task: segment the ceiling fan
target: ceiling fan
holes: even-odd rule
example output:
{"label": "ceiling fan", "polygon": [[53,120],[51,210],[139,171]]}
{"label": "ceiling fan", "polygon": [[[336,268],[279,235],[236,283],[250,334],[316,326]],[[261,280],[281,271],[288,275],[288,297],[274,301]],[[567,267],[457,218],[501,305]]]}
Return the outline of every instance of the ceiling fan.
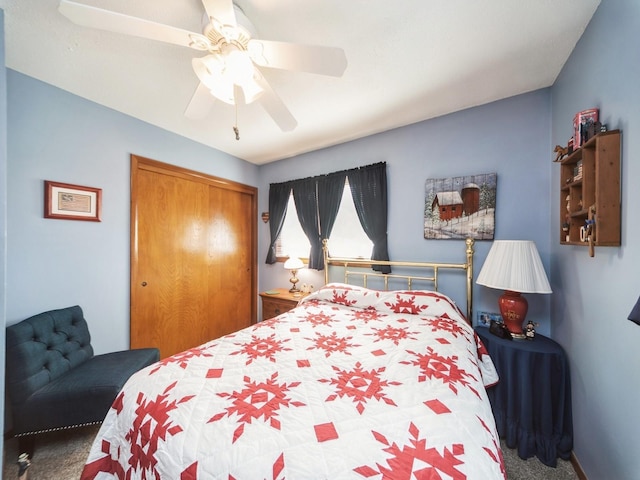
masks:
{"label": "ceiling fan", "polygon": [[[199,118],[205,116],[211,104],[209,94],[222,101],[234,105],[257,101],[272,118],[282,131],[292,131],[297,125],[297,121],[280,98],[265,79],[258,67],[263,67],[305,72],[338,77],[342,76],[347,66],[346,56],[342,48],[297,44],[253,38],[255,30],[240,8],[230,0],[202,0],[205,11],[203,17],[203,33],[197,33],[171,26],[67,0],[61,0],[58,10],[75,24],[183,46],[207,53],[203,57],[192,58],[192,66],[200,82],[184,114],[191,118]],[[237,126],[233,126],[238,140]]]}

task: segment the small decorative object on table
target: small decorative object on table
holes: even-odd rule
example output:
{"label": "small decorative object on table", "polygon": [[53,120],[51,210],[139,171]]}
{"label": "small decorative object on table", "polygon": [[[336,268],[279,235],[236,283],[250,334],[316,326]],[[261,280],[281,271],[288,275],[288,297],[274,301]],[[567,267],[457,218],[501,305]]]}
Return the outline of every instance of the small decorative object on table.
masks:
{"label": "small decorative object on table", "polygon": [[510,332],[504,323],[495,321],[496,320],[491,320],[490,323],[489,332],[501,338],[505,339],[512,340],[512,336]]}
{"label": "small decorative object on table", "polygon": [[313,292],[314,288],[315,287],[311,284],[303,284],[301,287],[301,292],[304,294],[308,294]]}
{"label": "small decorative object on table", "polygon": [[527,340],[534,340],[535,336],[535,327],[534,323],[530,320],[529,320],[526,326],[526,328],[525,335]]}

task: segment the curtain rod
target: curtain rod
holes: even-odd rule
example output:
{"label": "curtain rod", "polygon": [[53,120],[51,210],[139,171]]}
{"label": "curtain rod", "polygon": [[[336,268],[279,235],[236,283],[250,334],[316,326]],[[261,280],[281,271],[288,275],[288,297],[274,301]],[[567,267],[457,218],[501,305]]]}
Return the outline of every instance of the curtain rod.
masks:
{"label": "curtain rod", "polygon": [[326,177],[333,176],[346,175],[350,172],[385,165],[386,167],[386,162],[379,162],[373,164],[367,165],[330,173],[318,175],[310,177],[286,181],[285,182],[271,183],[270,186],[276,186],[281,185],[292,184],[298,182],[311,180]]}

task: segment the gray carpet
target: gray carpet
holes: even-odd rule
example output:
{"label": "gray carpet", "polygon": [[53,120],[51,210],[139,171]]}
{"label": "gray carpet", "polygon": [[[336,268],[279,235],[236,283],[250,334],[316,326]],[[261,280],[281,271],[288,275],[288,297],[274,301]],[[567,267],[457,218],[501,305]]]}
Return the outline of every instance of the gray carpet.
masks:
{"label": "gray carpet", "polygon": [[[70,430],[63,430],[39,435],[36,440],[34,456],[31,460],[31,465],[28,471],[28,480],[78,480],[90,449],[91,444],[99,429],[99,424]],[[9,480],[18,479],[18,443],[16,439],[5,439],[3,465],[3,480]]]}
{"label": "gray carpet", "polygon": [[[40,435],[36,442],[36,449],[28,475],[28,480],[75,480],[79,479],[81,471],[88,454],[92,440],[97,433],[99,426],[92,426],[76,429],[49,433]],[[574,480],[578,479],[570,462],[559,460],[557,468],[549,468],[534,458],[525,461],[520,459],[514,450],[508,449],[502,444],[508,480]],[[18,455],[16,439],[5,440],[3,480],[18,479],[17,459]]]}
{"label": "gray carpet", "polygon": [[508,480],[578,480],[578,476],[573,469],[571,462],[558,459],[558,463],[556,468],[549,467],[540,462],[536,457],[523,460],[518,457],[516,449],[508,449],[502,440],[501,445],[505,462]]}

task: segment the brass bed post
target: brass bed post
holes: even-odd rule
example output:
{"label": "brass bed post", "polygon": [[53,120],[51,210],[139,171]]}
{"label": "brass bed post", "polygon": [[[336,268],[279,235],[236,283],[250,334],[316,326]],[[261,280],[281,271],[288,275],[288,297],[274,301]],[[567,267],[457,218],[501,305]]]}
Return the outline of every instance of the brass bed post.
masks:
{"label": "brass bed post", "polygon": [[324,285],[328,284],[329,282],[329,275],[328,270],[329,263],[328,240],[329,239],[323,239],[322,242],[323,253],[324,265]]}
{"label": "brass bed post", "polygon": [[465,244],[466,242],[467,269],[466,268],[467,278],[467,321],[471,324],[473,323],[472,316],[473,285],[473,266],[474,248],[474,244],[475,240],[472,238],[467,238]]}

